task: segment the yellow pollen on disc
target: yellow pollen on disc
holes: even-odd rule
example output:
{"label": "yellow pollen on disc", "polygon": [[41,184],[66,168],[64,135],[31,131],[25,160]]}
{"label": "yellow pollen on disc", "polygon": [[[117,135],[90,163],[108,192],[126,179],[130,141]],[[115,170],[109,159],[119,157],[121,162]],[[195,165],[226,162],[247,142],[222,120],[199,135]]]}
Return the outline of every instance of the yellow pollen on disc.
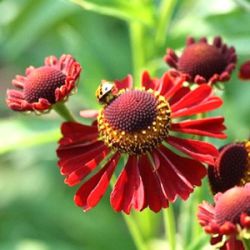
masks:
{"label": "yellow pollen on disc", "polygon": [[[98,121],[99,139],[103,141],[107,146],[122,153],[127,153],[131,155],[139,155],[151,151],[155,148],[168,136],[171,120],[171,112],[169,104],[166,99],[157,92],[150,89],[146,90],[140,90],[152,95],[156,101],[155,113],[155,117],[151,124],[145,128],[135,131],[126,131],[116,128],[112,127],[109,121],[105,117],[104,111],[107,106],[104,106],[100,111],[98,117]],[[127,92],[122,89],[119,93],[117,98]],[[123,111],[126,112],[126,110]],[[116,118],[119,119],[119,117]]]}

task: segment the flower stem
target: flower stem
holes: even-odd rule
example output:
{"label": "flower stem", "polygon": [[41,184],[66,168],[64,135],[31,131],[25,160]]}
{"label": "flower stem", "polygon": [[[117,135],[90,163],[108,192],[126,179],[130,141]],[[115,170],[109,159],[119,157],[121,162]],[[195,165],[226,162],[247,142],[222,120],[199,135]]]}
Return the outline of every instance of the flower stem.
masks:
{"label": "flower stem", "polygon": [[140,73],[144,65],[145,61],[144,55],[143,36],[144,31],[141,23],[135,21],[129,23],[130,34],[131,46],[132,51],[133,69],[134,77],[135,81],[135,85],[139,85]]}
{"label": "flower stem", "polygon": [[[193,194],[192,207],[192,214],[195,215],[197,214],[198,208],[199,203],[202,201],[202,187],[197,187],[195,193]],[[202,233],[202,229],[197,219],[193,221],[192,228],[192,238],[196,239],[196,238],[200,237],[201,233]]]}
{"label": "flower stem", "polygon": [[64,103],[65,102],[59,102],[53,105],[53,109],[64,119],[67,121],[76,121],[76,120],[73,115],[69,110]]}
{"label": "flower stem", "polygon": [[[136,222],[131,214],[129,215],[125,215],[127,214],[122,213],[122,215],[132,237],[137,250],[149,250],[148,247],[145,242],[138,226],[136,223]],[[113,175],[110,182],[111,187],[113,188],[116,182],[116,177]]]}
{"label": "flower stem", "polygon": [[176,4],[176,0],[162,0],[160,6],[159,10],[160,9],[158,26],[156,31],[156,35],[155,42],[156,40],[156,45],[158,48],[162,48],[164,45],[166,38],[166,31],[169,25],[172,15],[174,8]]}
{"label": "flower stem", "polygon": [[244,247],[245,250],[250,250],[250,239],[244,239],[242,240]]}
{"label": "flower stem", "polygon": [[163,214],[165,227],[166,238],[168,239],[169,245],[169,250],[175,250],[176,248],[176,229],[175,224],[174,213],[172,204],[169,204],[169,208],[163,210]]}
{"label": "flower stem", "polygon": [[144,241],[140,231],[135,221],[132,216],[133,215],[127,215],[123,213],[122,214],[124,219],[132,237],[136,246],[137,250],[148,250],[148,248]]}

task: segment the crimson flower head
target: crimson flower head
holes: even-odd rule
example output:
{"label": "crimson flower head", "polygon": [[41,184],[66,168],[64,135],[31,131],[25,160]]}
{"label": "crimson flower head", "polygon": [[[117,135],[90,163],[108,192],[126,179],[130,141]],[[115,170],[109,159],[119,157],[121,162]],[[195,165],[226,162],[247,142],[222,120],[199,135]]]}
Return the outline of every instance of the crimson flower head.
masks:
{"label": "crimson flower head", "polygon": [[[183,85],[185,78],[180,72],[174,74],[167,72],[159,79],[152,79],[146,71],[142,76],[141,88],[136,89],[132,87],[132,77],[128,76],[122,80],[113,82],[102,82],[97,91],[97,98],[103,105],[99,111],[84,111],[80,114],[85,117],[93,116],[94,120],[91,126],[73,122],[66,122],[61,126],[62,135],[57,152],[61,174],[66,176],[65,183],[72,186],[84,181],[74,197],[75,203],[86,211],[96,206],[106,191],[111,178],[115,171],[119,174],[110,196],[110,201],[114,210],[129,214],[132,208],[140,211],[147,207],[156,212],[169,206],[169,202],[174,202],[178,196],[186,200],[195,187],[201,185],[201,180],[206,174],[206,170],[202,163],[214,164],[214,160],[218,155],[218,151],[212,144],[193,139],[179,137],[180,133],[221,138],[225,138],[223,121],[223,117],[214,117],[192,120],[189,116],[210,111],[221,106],[222,100],[214,95],[210,86],[206,84],[198,86],[194,91]],[[187,156],[180,155],[172,151],[173,148]]]}
{"label": "crimson flower head", "polygon": [[81,71],[81,67],[79,63],[70,55],[63,55],[58,59],[54,56],[50,56],[46,58],[43,66],[36,68],[32,66],[27,68],[25,76],[17,75],[15,79],[11,83],[19,90],[13,89],[7,90],[7,98],[6,100],[8,107],[15,111],[34,111],[41,112],[49,110],[53,104],[57,102],[66,100],[71,91],[76,87],[76,82],[79,77]]}
{"label": "crimson flower head", "polygon": [[206,232],[211,235],[211,244],[217,246],[216,250],[217,249],[230,250],[243,250],[245,249],[241,241],[241,240],[245,239],[249,239],[250,225],[250,184],[246,184],[245,186],[241,187],[234,187],[230,189],[223,193],[216,194],[214,198],[215,204],[211,205],[204,201],[199,207],[198,214],[198,218],[199,222]]}
{"label": "crimson flower head", "polygon": [[166,63],[170,66],[183,73],[187,75],[187,81],[199,84],[205,83],[212,84],[218,81],[224,82],[229,80],[231,73],[235,67],[236,61],[237,59],[234,47],[229,47],[223,43],[221,37],[215,37],[212,44],[208,43],[206,38],[202,38],[198,41],[191,37],[188,37],[186,41],[186,46],[184,50],[180,56],[177,56],[174,50],[168,48],[164,59]]}
{"label": "crimson flower head", "polygon": [[240,69],[238,74],[238,77],[242,80],[250,80],[250,60],[249,60],[245,62],[240,66]]}
{"label": "crimson flower head", "polygon": [[208,166],[208,177],[211,189],[214,194],[218,192],[224,192],[229,189],[235,186],[241,186],[249,182],[250,182],[250,141],[245,141],[247,142],[233,143],[229,144],[221,148],[219,156],[216,160],[214,165]]}

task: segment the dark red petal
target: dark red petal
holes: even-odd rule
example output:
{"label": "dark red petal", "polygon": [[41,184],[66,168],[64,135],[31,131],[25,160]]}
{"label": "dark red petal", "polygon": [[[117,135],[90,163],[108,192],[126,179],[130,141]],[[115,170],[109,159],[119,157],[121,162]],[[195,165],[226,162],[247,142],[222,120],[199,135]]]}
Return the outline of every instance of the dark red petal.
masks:
{"label": "dark red petal", "polygon": [[13,89],[9,89],[8,88],[7,93],[8,98],[18,99],[19,100],[24,100],[24,96],[23,91],[21,91]]}
{"label": "dark red petal", "polygon": [[167,100],[173,97],[175,94],[182,86],[185,81],[185,79],[184,75],[180,75],[177,71],[176,74],[178,75],[174,76],[170,75],[175,73],[167,72],[169,73],[164,74],[164,75],[162,78],[162,85],[166,85],[161,92]]}
{"label": "dark red petal", "polygon": [[[51,55],[53,56],[49,56],[45,58],[44,63],[46,66],[52,66],[57,65],[58,61],[58,60],[55,56]],[[26,74],[29,74],[30,73],[30,69],[28,73],[27,71]]]}
{"label": "dark red petal", "polygon": [[179,131],[183,133],[184,133],[207,136],[218,138],[226,138],[226,135],[222,132],[226,128],[223,123],[225,118],[221,117],[210,117],[212,118],[207,118],[195,120],[190,120],[184,121],[177,123],[172,123],[171,126],[171,130],[175,131]]}
{"label": "dark red petal", "polygon": [[82,143],[86,141],[91,141],[95,139],[97,140],[98,135],[98,131],[97,126],[89,126],[74,122],[64,122],[61,127],[61,131],[63,135],[63,137],[59,142],[60,145],[67,145],[77,143],[77,142]]}
{"label": "dark red petal", "polygon": [[144,87],[146,90],[149,89],[155,90],[157,89],[159,84],[159,80],[155,78],[151,78],[149,73],[147,72],[149,71],[144,71],[142,74],[141,84],[143,88]]}
{"label": "dark red petal", "polygon": [[89,150],[95,150],[95,148],[98,148],[104,145],[105,144],[101,141],[94,140],[87,142],[81,142],[73,143],[66,145],[59,145],[59,146],[56,152],[59,158],[63,158],[65,160],[71,159],[73,157],[87,153],[88,153]]}
{"label": "dark red petal", "polygon": [[174,60],[173,56],[171,56],[167,54],[164,58],[164,60],[170,67],[177,68],[177,64],[176,60]]}
{"label": "dark red petal", "polygon": [[83,178],[84,178],[99,165],[100,162],[106,157],[109,152],[109,150],[108,148],[104,148],[103,151],[97,152],[97,153],[92,159],[85,163],[79,162],[79,164],[76,170],[70,172],[68,176],[66,177],[64,182],[68,185],[71,186],[78,184]]}
{"label": "dark red petal", "polygon": [[183,176],[182,175],[173,163],[168,159],[168,155],[165,154],[167,153],[160,150],[157,152],[159,152],[158,156],[160,160],[160,167],[154,170],[158,173],[158,175],[165,193],[167,197],[170,202],[174,202],[178,196],[185,200],[188,198],[189,194],[193,191],[193,187],[189,181]]}
{"label": "dark red petal", "polygon": [[26,81],[27,81],[27,78],[24,76],[20,75],[16,75],[15,77],[16,78],[12,80],[12,84],[19,89],[23,89]]}
{"label": "dark red petal", "polygon": [[142,178],[143,183],[145,192],[145,202],[144,207],[150,206],[149,207],[152,211],[157,212],[163,208],[169,207],[168,206],[168,202],[167,198],[164,193],[161,186],[161,183],[156,173],[152,168],[152,166],[147,158],[147,156],[143,155],[139,158],[139,164],[138,162],[140,174]]}
{"label": "dark red petal", "polygon": [[177,117],[187,115],[192,115],[197,113],[204,112],[212,110],[221,106],[223,102],[220,98],[212,95],[212,89],[209,85],[203,84],[188,93],[176,103],[175,104],[171,106],[172,113],[172,117]]}
{"label": "dark red petal", "polygon": [[82,207],[84,211],[86,211],[96,206],[104,194],[105,193],[110,181],[112,175],[116,167],[120,157],[120,153],[116,153],[100,171],[89,179],[88,181],[84,183],[76,193],[74,197],[74,202],[75,200],[76,205]]}
{"label": "dark red petal", "polygon": [[237,240],[235,235],[230,235],[229,240],[226,241],[225,246],[225,250],[246,250],[244,246],[243,245],[242,241],[238,240]]}
{"label": "dark red petal", "polygon": [[131,75],[129,75],[127,76],[121,80],[116,80],[114,81],[118,90],[123,89],[127,89],[125,88],[131,89],[133,85],[133,79]]}
{"label": "dark red petal", "polygon": [[210,95],[211,97],[212,89],[209,85],[205,84],[198,86],[197,88],[192,91],[191,91],[185,95],[185,96],[172,106],[172,110],[173,112],[180,109],[191,107],[198,104],[204,102],[202,101],[206,100]]}
{"label": "dark red petal", "polygon": [[162,155],[165,159],[167,161],[174,167],[176,172],[178,173],[179,177],[185,178],[192,186],[200,186],[201,184],[201,179],[206,176],[207,172],[205,167],[199,162],[195,160],[187,158],[181,156],[176,154],[162,145],[160,148]]}
{"label": "dark red petal", "polygon": [[195,43],[196,42],[194,38],[193,37],[189,37],[189,35],[186,39],[186,46],[189,46]]}
{"label": "dark red petal", "polygon": [[168,92],[175,86],[175,82],[168,72],[167,72],[161,77],[159,85],[158,90],[162,96]]}
{"label": "dark red petal", "polygon": [[15,111],[19,111],[23,112],[24,111],[33,111],[33,109],[37,106],[38,106],[38,110],[45,109],[49,107],[50,105],[46,100],[44,104],[42,101],[42,99],[39,99],[39,102],[33,103],[28,103],[24,98],[24,96],[23,91],[21,91],[13,89],[8,89],[7,92],[6,104],[7,104],[9,108]]}
{"label": "dark red petal", "polygon": [[47,110],[52,107],[51,106],[51,105],[48,100],[43,98],[39,98],[38,102],[33,103],[31,104],[32,108],[32,112],[33,110],[42,111]]}
{"label": "dark red petal", "polygon": [[214,220],[214,207],[206,202],[204,200],[198,207],[198,212],[197,216],[200,224],[202,225],[200,226],[205,226],[209,225],[212,220]]}
{"label": "dark red petal", "polygon": [[191,91],[189,87],[182,87],[170,98],[169,103],[171,106],[182,98],[189,92]]}
{"label": "dark red petal", "polygon": [[211,144],[209,143],[196,140],[188,139],[183,139],[171,136],[169,136],[166,140],[169,144],[186,154],[199,161],[214,165],[214,161],[216,157],[217,158],[219,154],[218,150]]}
{"label": "dark red petal", "polygon": [[62,149],[59,147],[57,151],[57,154],[60,159],[58,163],[62,175],[67,175],[79,168],[83,166],[92,159],[98,154],[106,149],[106,146],[102,143],[104,142],[97,142],[86,146],[76,145],[79,147],[69,147],[66,149]]}
{"label": "dark red petal", "polygon": [[[223,235],[215,235],[217,236],[212,236],[210,240],[210,244],[213,245],[217,244],[218,243],[222,242],[223,238]],[[222,250],[221,247],[220,250]]]}
{"label": "dark red petal", "polygon": [[76,61],[71,55],[67,54],[63,54],[60,58],[58,62],[58,65],[60,69],[64,74],[69,76],[70,77],[75,80],[76,79],[79,77],[81,71],[81,67],[79,63],[77,62]]}
{"label": "dark red petal", "polygon": [[123,211],[128,214],[133,207],[137,210],[142,210],[144,205],[144,189],[142,180],[139,172],[138,165],[138,160],[136,156],[130,156],[127,163],[125,167],[121,173],[114,187],[110,197],[110,201],[113,208],[117,211]]}

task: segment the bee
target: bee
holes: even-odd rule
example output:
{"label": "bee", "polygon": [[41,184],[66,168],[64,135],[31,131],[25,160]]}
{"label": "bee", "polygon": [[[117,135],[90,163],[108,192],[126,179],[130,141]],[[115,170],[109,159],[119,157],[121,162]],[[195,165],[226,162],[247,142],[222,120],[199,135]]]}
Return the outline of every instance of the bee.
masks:
{"label": "bee", "polygon": [[114,82],[104,81],[103,80],[97,89],[96,92],[96,98],[98,99],[99,103],[104,104],[109,104],[116,96],[117,90],[116,86]]}

